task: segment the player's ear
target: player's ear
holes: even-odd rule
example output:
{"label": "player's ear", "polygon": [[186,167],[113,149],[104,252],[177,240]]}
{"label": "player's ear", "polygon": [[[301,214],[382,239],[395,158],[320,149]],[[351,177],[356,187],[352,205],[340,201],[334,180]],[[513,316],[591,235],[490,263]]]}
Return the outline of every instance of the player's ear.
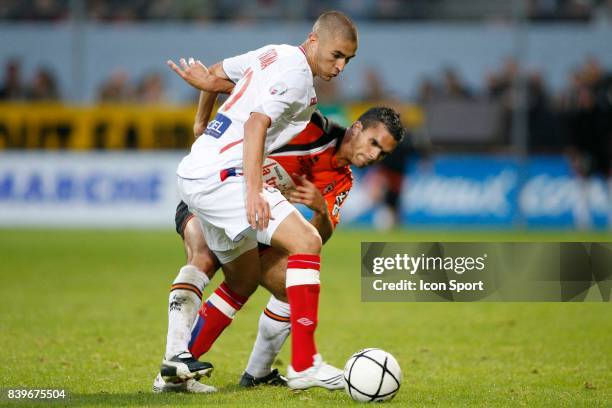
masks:
{"label": "player's ear", "polygon": [[310,32],[308,36],[308,42],[311,42],[309,43],[314,44],[318,42],[319,40],[319,36],[313,31],[314,32]]}
{"label": "player's ear", "polygon": [[363,129],[363,124],[359,121],[357,121],[352,124],[353,133],[356,135],[360,133]]}

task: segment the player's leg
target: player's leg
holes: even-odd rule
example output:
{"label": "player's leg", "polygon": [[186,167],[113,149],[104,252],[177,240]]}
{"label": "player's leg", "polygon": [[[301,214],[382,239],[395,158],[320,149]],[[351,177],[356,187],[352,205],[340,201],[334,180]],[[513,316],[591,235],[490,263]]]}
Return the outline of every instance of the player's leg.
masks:
{"label": "player's leg", "polygon": [[285,276],[287,265],[287,255],[281,250],[270,247],[260,252],[261,276],[260,285],[266,288],[272,294],[266,307],[259,318],[258,333],[246,369],[241,378],[239,385],[246,387],[261,385],[286,385],[286,380],[276,369],[272,371],[272,364],[278,355],[290,332],[290,306],[286,299],[285,282]]}
{"label": "player's leg", "polygon": [[259,283],[259,263],[257,247],[257,242],[251,238],[246,238],[240,247],[226,251],[214,251],[223,266],[223,271],[226,279],[211,295],[202,306],[198,312],[198,316],[192,330],[191,340],[189,344],[189,350],[194,357],[198,358],[209,350],[220,335],[231,323],[235,315],[247,301],[249,297],[256,289]]}
{"label": "player's leg", "polygon": [[278,300],[288,304],[285,284],[286,280],[287,261],[288,255],[283,251],[277,248],[269,247],[264,248],[260,248],[260,264],[261,272],[260,285],[267,290]]}
{"label": "player's leg", "polygon": [[179,192],[193,213],[197,215],[202,225],[207,244],[221,262],[226,279],[219,288],[217,288],[200,308],[192,333],[190,344],[190,352],[197,358],[210,349],[220,334],[231,322],[235,314],[259,285],[259,262],[257,252],[257,243],[246,219],[243,183],[242,177],[231,176],[220,181],[199,179],[193,180],[178,178]]}
{"label": "player's leg", "polygon": [[342,371],[323,362],[321,356],[317,353],[314,336],[318,320],[318,308],[320,288],[320,261],[321,239],[316,229],[297,212],[293,212],[276,228],[271,240],[272,246],[283,249],[288,253],[286,279],[286,289],[291,311],[292,352],[291,365],[287,368],[288,387],[295,389],[303,389],[316,386],[332,389],[343,389]]}
{"label": "player's leg", "polygon": [[191,337],[191,329],[201,303],[202,292],[218,268],[219,262],[207,246],[199,220],[190,213],[185,203],[181,202],[177,207],[176,216],[176,229],[183,241],[187,258],[187,264],[180,268],[179,272],[172,284],[168,302],[168,327],[166,349],[165,355],[160,369],[161,378],[168,383],[209,375],[212,368],[211,363],[197,361],[188,351],[188,344]]}

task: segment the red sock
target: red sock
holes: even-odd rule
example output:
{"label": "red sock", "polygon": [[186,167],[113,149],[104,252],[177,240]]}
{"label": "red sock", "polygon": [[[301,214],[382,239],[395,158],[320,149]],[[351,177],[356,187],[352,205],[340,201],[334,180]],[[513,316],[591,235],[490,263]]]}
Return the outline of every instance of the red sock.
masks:
{"label": "red sock", "polygon": [[199,310],[197,320],[192,332],[192,337],[189,346],[189,350],[196,359],[208,351],[216,340],[226,327],[230,325],[235,314],[249,298],[242,296],[230,290],[224,281],[206,301]]}
{"label": "red sock", "polygon": [[315,330],[317,326],[318,306],[320,287],[320,255],[296,254],[288,257],[288,262],[286,280],[287,294],[290,306],[292,347],[292,367],[297,372],[305,370],[313,365],[313,356],[317,353],[314,336]]}

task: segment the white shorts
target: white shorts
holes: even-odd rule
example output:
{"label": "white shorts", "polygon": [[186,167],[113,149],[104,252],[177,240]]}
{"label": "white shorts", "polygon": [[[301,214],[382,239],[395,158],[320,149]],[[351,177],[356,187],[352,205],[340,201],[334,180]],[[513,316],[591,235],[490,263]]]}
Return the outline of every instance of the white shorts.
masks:
{"label": "white shorts", "polygon": [[[222,257],[226,259],[226,264],[228,258],[235,258],[242,253],[254,247],[252,242],[257,241],[269,245],[273,234],[285,218],[293,211],[297,211],[276,188],[265,187],[263,193],[270,206],[271,218],[267,229],[262,231],[252,230],[246,218],[244,177],[240,176],[227,177],[224,181],[213,181],[206,179],[184,179],[178,176],[178,185],[181,198],[189,206],[189,210],[200,219],[207,243],[210,249],[216,252],[220,251],[224,253]],[[235,256],[228,256],[227,251],[239,254]]]}

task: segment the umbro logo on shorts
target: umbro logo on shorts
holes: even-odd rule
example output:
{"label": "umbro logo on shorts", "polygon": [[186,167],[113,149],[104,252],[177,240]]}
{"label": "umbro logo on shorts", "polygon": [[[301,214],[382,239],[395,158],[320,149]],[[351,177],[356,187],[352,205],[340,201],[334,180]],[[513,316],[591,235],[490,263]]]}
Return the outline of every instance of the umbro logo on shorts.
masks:
{"label": "umbro logo on shorts", "polygon": [[305,317],[298,319],[297,322],[305,326],[309,326],[314,324],[315,323],[311,320]]}
{"label": "umbro logo on shorts", "polygon": [[268,185],[264,185],[264,187],[267,191],[271,193],[275,193],[279,190],[273,186]]}

